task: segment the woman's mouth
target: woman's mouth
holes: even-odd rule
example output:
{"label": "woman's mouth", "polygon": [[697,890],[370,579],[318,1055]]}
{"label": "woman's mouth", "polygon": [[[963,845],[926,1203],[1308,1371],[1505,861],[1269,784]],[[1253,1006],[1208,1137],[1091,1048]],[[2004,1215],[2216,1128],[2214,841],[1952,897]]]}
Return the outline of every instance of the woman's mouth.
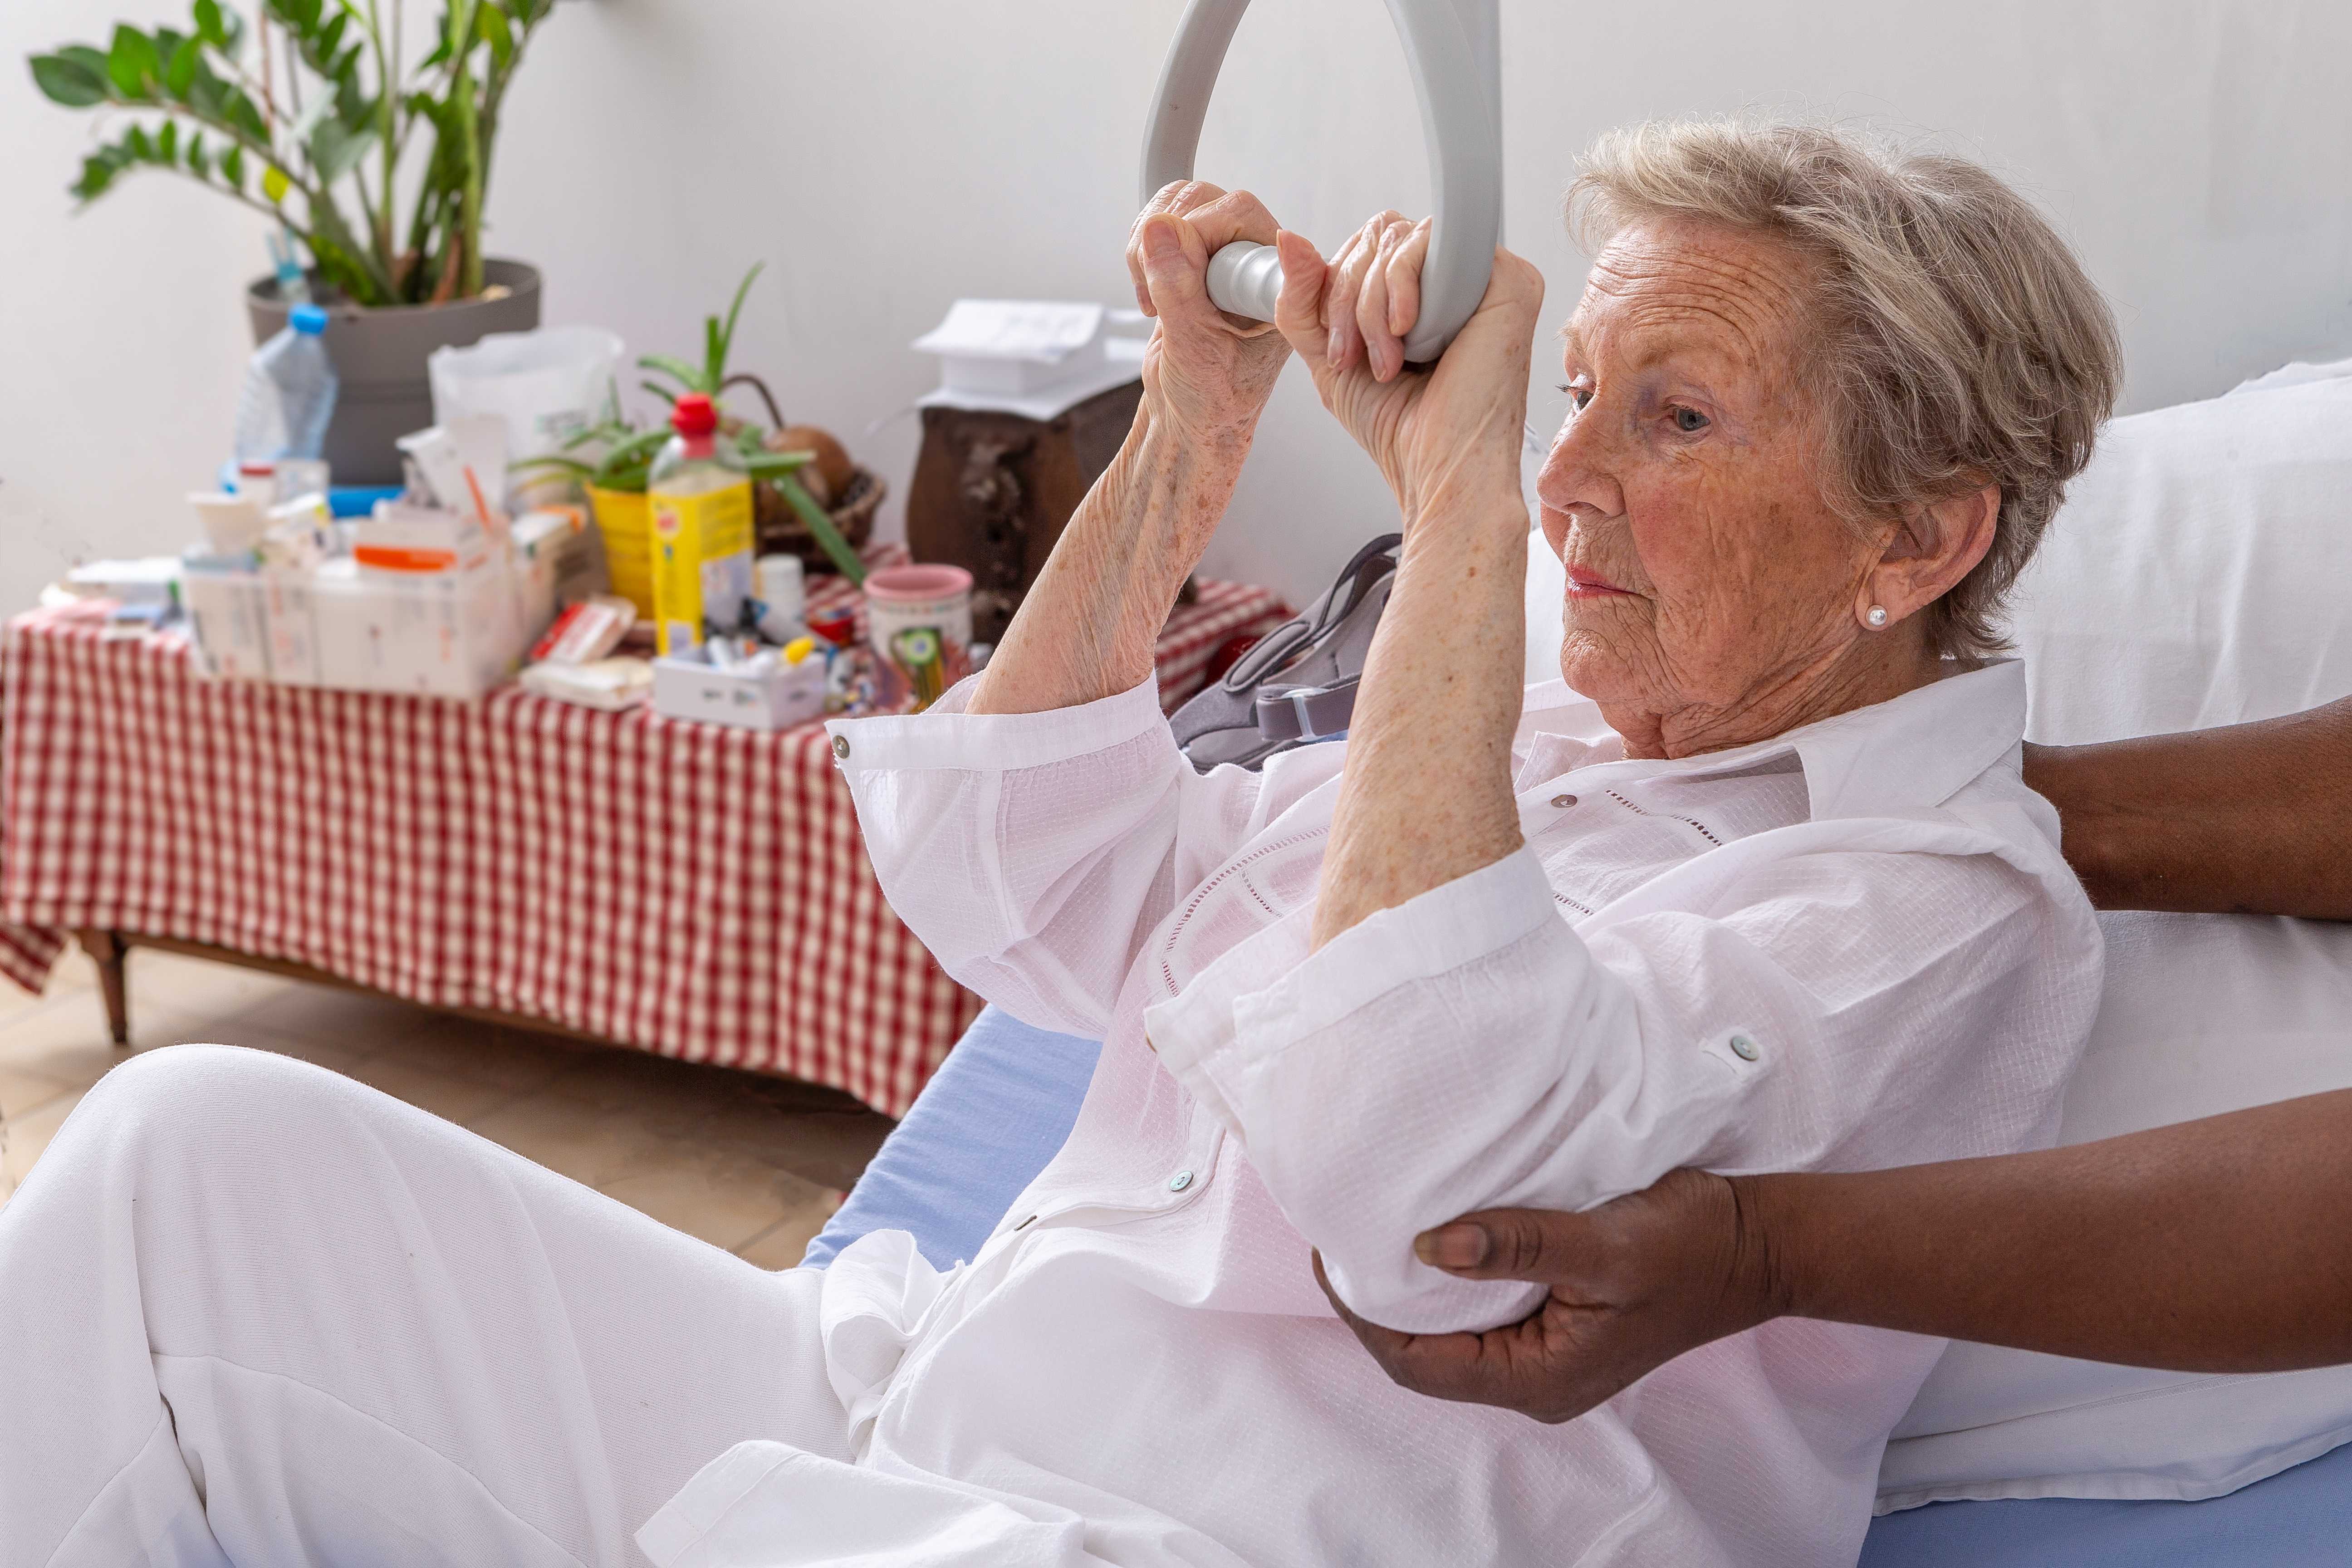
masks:
{"label": "woman's mouth", "polygon": [[1587,568],[1571,564],[1566,567],[1567,582],[1566,596],[1570,599],[1625,595],[1628,592]]}

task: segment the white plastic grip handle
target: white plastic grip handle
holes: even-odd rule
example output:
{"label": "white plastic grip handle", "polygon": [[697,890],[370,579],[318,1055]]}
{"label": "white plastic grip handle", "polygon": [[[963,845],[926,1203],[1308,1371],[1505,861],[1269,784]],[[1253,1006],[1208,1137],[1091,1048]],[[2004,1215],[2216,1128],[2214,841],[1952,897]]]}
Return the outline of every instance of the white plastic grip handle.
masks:
{"label": "white plastic grip handle", "polygon": [[[1475,310],[1486,290],[1500,231],[1500,156],[1494,109],[1455,0],[1387,0],[1414,82],[1430,161],[1433,194],[1432,241],[1423,272],[1420,318],[1402,343],[1408,363],[1434,362]],[[1142,155],[1141,200],[1148,204],[1165,185],[1191,178],[1206,109],[1227,48],[1249,0],[1191,0],[1163,67]],[[1281,283],[1280,263],[1272,247],[1236,241],[1212,257],[1207,281],[1212,301],[1235,314],[1273,321]],[[1496,0],[1466,0],[1491,10]]]}

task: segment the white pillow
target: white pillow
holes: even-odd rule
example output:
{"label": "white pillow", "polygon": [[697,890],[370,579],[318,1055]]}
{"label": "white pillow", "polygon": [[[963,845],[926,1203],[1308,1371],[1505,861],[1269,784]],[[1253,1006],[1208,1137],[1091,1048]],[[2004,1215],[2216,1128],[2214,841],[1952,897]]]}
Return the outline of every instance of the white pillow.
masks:
{"label": "white pillow", "polygon": [[[2011,621],[2029,676],[2032,739],[2063,744],[2165,732],[2293,713],[2352,691],[2352,361],[2273,374],[2222,397],[2113,421],[2019,588]],[[2193,1499],[2220,1495],[2352,1439],[2352,1367],[2259,1376],[2210,1376],[2125,1368],[1972,1344],[1952,1346],[1890,1442],[1881,1471],[1880,1512],[1944,1499],[2053,1496]],[[2078,1142],[2352,1085],[2352,926],[2243,916],[2103,915],[2110,952],[2105,1000],[2065,1107],[2060,1141]],[[1529,536],[1528,679],[1555,677],[1564,573],[1538,531]]]}
{"label": "white pillow", "polygon": [[[2224,397],[2114,421],[2020,587],[2012,624],[2028,670],[2032,739],[2063,744],[2198,728],[2296,712],[2352,691],[2352,364],[2316,378],[2274,374]],[[1881,1469],[1880,1512],[1947,1498],[2062,1497],[2191,1499],[2219,1496],[2352,1439],[2352,1367],[2244,1377],[2162,1373],[1957,1342],[1936,1369],[1890,1444]],[[2252,917],[2104,914],[2109,956],[2105,1000],[2083,1065],[2068,1090],[2060,1142],[2079,1142],[2352,1085],[2352,925]]]}

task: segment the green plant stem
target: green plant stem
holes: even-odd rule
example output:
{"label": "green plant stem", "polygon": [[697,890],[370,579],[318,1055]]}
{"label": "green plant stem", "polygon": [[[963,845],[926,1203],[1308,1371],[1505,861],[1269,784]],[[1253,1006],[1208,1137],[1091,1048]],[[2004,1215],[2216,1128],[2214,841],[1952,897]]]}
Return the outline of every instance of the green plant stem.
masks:
{"label": "green plant stem", "polygon": [[480,237],[482,185],[478,112],[480,106],[474,89],[471,68],[478,0],[462,0],[452,5],[452,65],[450,100],[458,133],[459,195],[457,243],[460,246],[458,295],[470,299],[481,292],[483,274]]}
{"label": "green plant stem", "polygon": [[376,217],[375,237],[379,261],[389,278],[396,268],[393,209],[394,205],[398,147],[395,136],[396,100],[394,57],[387,54],[376,0],[368,0],[367,23],[378,72],[378,138],[381,153],[382,205]]}
{"label": "green plant stem", "polygon": [[800,517],[817,543],[853,585],[862,586],[866,575],[866,565],[833,524],[831,518],[817,505],[793,475],[784,472],[770,480]]}

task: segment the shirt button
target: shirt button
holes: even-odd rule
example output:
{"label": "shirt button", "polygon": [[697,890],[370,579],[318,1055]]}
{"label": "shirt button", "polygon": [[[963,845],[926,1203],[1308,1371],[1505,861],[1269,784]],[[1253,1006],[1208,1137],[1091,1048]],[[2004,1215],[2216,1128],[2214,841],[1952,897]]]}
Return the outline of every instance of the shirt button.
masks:
{"label": "shirt button", "polygon": [[1553,796],[1550,805],[1556,808],[1564,809],[1575,806],[1578,803],[1578,797],[1570,793]]}
{"label": "shirt button", "polygon": [[1176,1193],[1181,1193],[1186,1190],[1194,1183],[1194,1173],[1188,1169],[1179,1171],[1171,1177],[1167,1184],[1170,1191]]}
{"label": "shirt button", "polygon": [[1760,1050],[1755,1040],[1746,1034],[1733,1034],[1727,1043],[1732,1052],[1745,1061],[1755,1062],[1760,1058]]}
{"label": "shirt button", "polygon": [[845,760],[850,752],[850,743],[845,736],[835,735],[831,743],[833,753],[839,760]]}

